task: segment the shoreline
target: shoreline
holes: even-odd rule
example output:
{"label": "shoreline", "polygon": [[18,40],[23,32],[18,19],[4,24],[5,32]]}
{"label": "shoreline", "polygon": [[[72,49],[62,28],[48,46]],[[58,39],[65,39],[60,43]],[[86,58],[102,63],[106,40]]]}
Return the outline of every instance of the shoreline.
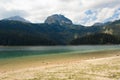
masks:
{"label": "shoreline", "polygon": [[[30,67],[28,66],[27,65],[29,65],[34,66],[32,67],[39,66],[52,64],[56,64],[60,63],[59,64],[64,62],[65,63],[72,61],[76,61],[80,60],[80,61],[98,58],[111,57],[116,56],[120,56],[120,50],[105,50],[101,51],[87,52],[81,53],[77,52],[73,53],[72,52],[68,53],[54,54],[37,55],[27,56],[22,57],[18,57],[10,58],[0,59],[0,65],[3,65],[1,66],[0,67],[0,71],[2,67],[3,70],[6,66],[9,66],[8,71],[10,67],[11,68],[14,68],[15,65],[19,67],[18,69],[23,67],[24,68],[23,66],[26,65],[26,66],[25,67]],[[20,64],[17,64],[18,63]]]}
{"label": "shoreline", "polygon": [[[99,80],[116,80],[120,79],[120,64],[119,66],[120,60],[120,50],[108,50],[106,51],[102,51],[85,53],[81,54],[83,53],[58,54],[43,55],[35,56],[31,56],[12,58],[4,59],[0,59],[0,80],[44,80],[50,80],[71,80],[69,79],[78,80]],[[70,76],[73,75],[75,76]]]}
{"label": "shoreline", "polygon": [[[95,59],[87,60],[80,62],[82,61],[77,61],[73,63],[73,62],[63,64],[55,65],[51,65],[43,67],[28,68],[14,71],[12,71],[4,73],[0,73],[0,79],[3,80],[44,80],[42,79],[47,80],[45,79],[50,80],[64,80],[62,79],[66,80],[70,79],[77,80],[75,79],[80,80],[80,79],[83,80],[89,80],[87,79],[92,80],[119,80],[120,78],[120,65],[116,64],[112,65],[109,63],[114,63],[116,60],[120,61],[120,57],[118,56],[116,57],[111,57]],[[109,65],[106,65],[107,64]]]}

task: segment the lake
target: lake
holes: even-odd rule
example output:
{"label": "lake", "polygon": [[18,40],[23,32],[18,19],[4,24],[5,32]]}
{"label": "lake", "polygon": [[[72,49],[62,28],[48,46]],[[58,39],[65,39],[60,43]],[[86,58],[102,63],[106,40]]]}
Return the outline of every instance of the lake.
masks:
{"label": "lake", "polygon": [[98,45],[90,46],[86,45],[88,46],[13,46],[7,47],[9,46],[3,47],[1,45],[0,50],[0,59],[9,58],[19,57],[28,56],[39,55],[43,55],[58,54],[67,54],[72,53],[72,54],[76,53],[80,53],[81,55],[81,53],[92,52],[99,51],[112,50],[116,50],[120,49],[120,45]]}

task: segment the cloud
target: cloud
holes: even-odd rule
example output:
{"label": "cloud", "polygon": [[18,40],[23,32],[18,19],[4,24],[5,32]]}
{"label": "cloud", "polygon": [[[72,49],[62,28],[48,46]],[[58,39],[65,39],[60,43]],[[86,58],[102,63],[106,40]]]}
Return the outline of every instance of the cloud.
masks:
{"label": "cloud", "polygon": [[86,13],[84,14],[88,15],[92,15],[93,14],[92,10],[88,10],[84,12]]}
{"label": "cloud", "polygon": [[[96,22],[103,22],[111,20],[114,20],[120,18],[120,16],[118,12],[118,10],[120,7],[119,2],[120,4],[120,0],[87,0],[33,0],[1,0],[0,3],[0,19],[6,17],[17,15],[19,15],[28,19],[33,22],[44,22],[47,16],[54,14],[62,14],[71,19],[75,24],[90,25],[94,24]],[[113,18],[116,16],[117,14],[117,18]]]}
{"label": "cloud", "polygon": [[110,17],[112,17],[113,13],[114,15],[115,9],[108,8],[104,8],[102,9],[101,9],[97,16],[99,22],[102,22],[106,19]]}
{"label": "cloud", "polygon": [[120,8],[119,8],[115,10],[112,16],[105,19],[104,22],[112,21],[119,20],[120,18]]}
{"label": "cloud", "polygon": [[29,15],[28,13],[22,10],[2,10],[2,12],[0,12],[0,19],[1,19],[13,16],[18,16],[25,17]]}

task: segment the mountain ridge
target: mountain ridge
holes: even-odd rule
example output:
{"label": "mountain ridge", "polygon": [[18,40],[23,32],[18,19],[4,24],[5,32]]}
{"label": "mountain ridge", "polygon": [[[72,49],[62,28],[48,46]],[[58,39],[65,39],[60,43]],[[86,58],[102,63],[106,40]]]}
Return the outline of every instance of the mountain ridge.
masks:
{"label": "mountain ridge", "polygon": [[[38,23],[40,24],[32,23],[28,23],[20,21],[10,20],[1,20],[0,23],[0,33],[2,37],[0,37],[0,41],[2,42],[2,41],[6,44],[0,43],[0,45],[13,45],[15,41],[17,42],[15,43],[20,43],[16,41],[17,39],[19,42],[19,38],[21,44],[18,45],[24,45],[22,44],[29,45],[33,45],[37,44],[39,45],[43,45],[42,43],[44,43],[44,39],[46,41],[44,45],[52,45],[52,44],[59,45],[69,45],[70,42],[75,39],[80,38],[84,36],[90,35],[92,34],[103,33],[112,35],[119,36],[120,32],[120,22],[119,20],[105,24],[104,24],[101,26],[98,25],[94,26],[86,27],[86,26],[71,24],[65,24],[67,23],[61,25],[60,23],[54,23],[50,24],[46,23]],[[26,44],[26,40],[28,40],[29,44]],[[8,37],[3,37],[7,35],[8,35]],[[10,38],[14,38],[13,40]],[[10,34],[12,36],[9,36]],[[25,39],[25,43],[24,41]],[[48,40],[48,44],[47,42]],[[29,39],[26,39],[27,38]]]}
{"label": "mountain ridge", "polygon": [[[64,23],[69,25],[73,25],[72,24],[76,25],[80,25],[83,26],[85,25],[78,24],[74,24],[69,18],[68,18],[61,14],[54,14],[49,16],[48,16],[43,23],[50,24],[56,24],[56,23],[61,25],[65,24]],[[30,20],[27,20],[20,16],[16,15],[17,16],[13,16],[6,18],[0,20],[10,20],[23,22],[30,23],[34,23],[29,21]],[[99,26],[107,24],[113,23],[114,21],[110,21],[103,23],[101,22],[97,22],[90,26],[85,26],[86,27]],[[51,18],[53,18],[53,22],[48,22],[52,20],[51,19]],[[120,20],[115,20],[115,21],[119,21]],[[35,23],[38,24],[42,24],[40,23]],[[47,20],[48,18],[49,20]],[[62,20],[63,20],[63,21],[62,22]],[[68,22],[65,22],[66,21]],[[49,18],[50,18],[50,19],[49,19]],[[62,24],[62,23],[63,23],[63,24]]]}
{"label": "mountain ridge", "polygon": [[11,16],[13,17],[9,17],[1,20],[8,20],[19,21],[28,23],[32,23],[31,22],[19,16]]}

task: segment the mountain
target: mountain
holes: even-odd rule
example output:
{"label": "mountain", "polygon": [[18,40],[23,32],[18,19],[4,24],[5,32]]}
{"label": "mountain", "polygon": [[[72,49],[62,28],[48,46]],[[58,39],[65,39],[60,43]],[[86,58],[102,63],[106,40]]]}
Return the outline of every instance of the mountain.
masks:
{"label": "mountain", "polygon": [[2,19],[4,20],[8,20],[19,21],[23,22],[30,23],[30,21],[26,20],[23,18],[19,16],[13,16],[8,18]]}
{"label": "mountain", "polygon": [[65,24],[72,25],[72,21],[64,16],[60,14],[56,14],[52,15],[48,17],[47,18],[45,21],[45,23],[50,24],[57,24],[64,25]]}
{"label": "mountain", "polygon": [[[108,35],[104,37],[106,37],[110,35],[119,37],[120,31],[120,22],[119,20],[112,22],[107,23],[102,25],[95,25],[87,27],[82,25],[77,25],[73,24],[71,20],[63,16],[64,15],[54,14],[56,15],[49,16],[45,21],[45,23],[41,23],[37,24],[35,23],[31,23],[15,20],[4,19],[0,21],[0,45],[67,45],[71,43],[74,40],[88,36],[101,33],[108,34]],[[87,39],[86,37],[85,39]]]}
{"label": "mountain", "polygon": [[120,44],[120,20],[116,20],[112,22],[102,23],[96,23],[92,26],[90,26],[88,30],[86,28],[85,31],[86,32],[88,33],[89,31],[89,34],[86,34],[77,38],[72,40],[70,43],[70,44],[74,45],[89,44]]}
{"label": "mountain", "polygon": [[42,34],[42,29],[40,33],[40,30],[36,30],[40,28],[39,27],[37,24],[27,23],[22,22],[18,21],[5,20],[1,20],[3,21],[0,21],[0,45],[8,46],[11,45],[9,46],[18,45],[54,45],[56,44],[53,40],[49,39],[50,38],[45,35],[47,34]]}
{"label": "mountain", "polygon": [[120,20],[117,20],[115,21],[107,23],[104,27],[103,25],[103,32],[106,33],[118,36],[120,36]]}
{"label": "mountain", "polygon": [[[80,25],[64,25],[64,26],[57,24],[51,24],[41,23],[37,24],[33,23],[25,23],[20,21],[2,20],[0,22],[0,35],[1,33],[4,37],[5,36],[10,34],[14,36],[11,36],[12,39],[14,37],[18,37],[18,39],[25,37],[26,39],[25,35],[33,36],[31,38],[31,39],[29,38],[30,41],[33,37],[35,38],[33,39],[39,40],[39,38],[47,39],[53,42],[58,45],[64,45],[68,44],[76,35],[76,37],[79,36],[79,31],[81,35],[82,32],[83,34],[84,28],[84,27]],[[7,36],[7,39],[11,38],[10,37],[8,38]],[[40,43],[37,45],[41,45]],[[9,42],[11,42],[10,40]],[[1,39],[2,41],[2,38]]]}

